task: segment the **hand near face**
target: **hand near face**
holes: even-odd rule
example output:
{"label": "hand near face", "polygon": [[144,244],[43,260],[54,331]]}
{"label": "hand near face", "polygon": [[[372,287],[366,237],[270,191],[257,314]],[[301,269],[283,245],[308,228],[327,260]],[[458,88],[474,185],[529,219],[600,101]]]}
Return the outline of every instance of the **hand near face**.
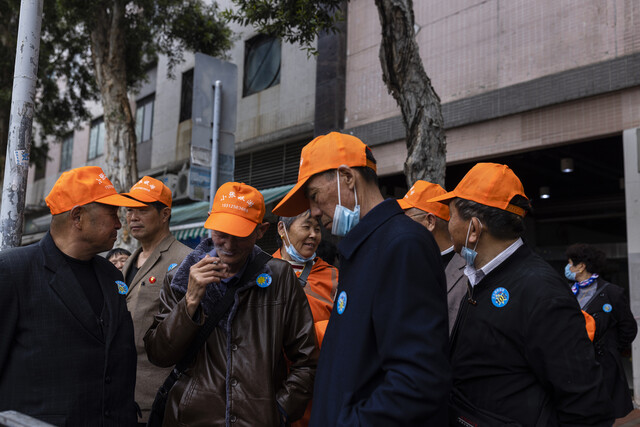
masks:
{"label": "hand near face", "polygon": [[228,271],[228,265],[222,262],[219,258],[210,256],[208,254],[198,262],[190,267],[190,271],[186,296],[187,313],[192,317],[196,311],[201,301],[205,294],[207,285],[211,283],[218,283],[222,280],[232,276]]}

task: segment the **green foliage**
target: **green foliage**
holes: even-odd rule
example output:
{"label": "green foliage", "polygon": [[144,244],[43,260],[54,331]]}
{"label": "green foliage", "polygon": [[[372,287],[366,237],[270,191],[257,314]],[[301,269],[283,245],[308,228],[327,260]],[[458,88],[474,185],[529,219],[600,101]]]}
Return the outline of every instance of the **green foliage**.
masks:
{"label": "green foliage", "polygon": [[[143,81],[149,69],[155,65],[159,53],[169,57],[169,72],[182,61],[184,49],[221,57],[231,46],[231,31],[219,17],[216,5],[208,5],[200,0],[45,0],[44,5],[38,75],[35,118],[39,125],[43,148],[38,151],[32,143],[32,160],[39,163],[46,158],[46,138],[60,139],[78,125],[89,118],[84,102],[99,99],[91,53],[91,31],[101,19],[111,19],[114,11],[118,8],[126,10],[117,30],[124,32],[125,46],[125,62],[127,85],[131,90]],[[19,14],[20,0],[0,0],[0,121],[8,126]],[[5,155],[7,134],[0,135],[0,157]]]}
{"label": "green foliage", "polygon": [[[39,123],[40,137],[50,136],[59,137],[69,132],[70,128],[88,117],[84,102],[95,97],[91,77],[87,72],[86,64],[75,64],[81,59],[78,55],[87,50],[86,44],[73,39],[73,33],[59,21],[55,2],[45,1],[43,15],[48,19],[43,19],[37,83],[37,98],[35,106],[35,120]],[[6,152],[7,136],[13,81],[20,4],[20,0],[0,0],[0,122],[0,129],[5,130],[0,136],[0,168],[4,167],[4,156]],[[40,149],[32,145],[30,158],[32,163],[41,165],[46,161],[48,147],[45,142]],[[74,90],[61,87],[56,83],[59,78],[75,82]],[[59,46],[67,46],[64,52]]]}
{"label": "green foliage", "polygon": [[224,10],[223,15],[227,18],[244,26],[252,26],[267,34],[281,38],[287,42],[299,44],[310,53],[317,53],[314,44],[317,35],[323,32],[337,32],[336,24],[343,19],[341,11],[346,2],[342,0],[231,0],[237,6],[236,10]]}

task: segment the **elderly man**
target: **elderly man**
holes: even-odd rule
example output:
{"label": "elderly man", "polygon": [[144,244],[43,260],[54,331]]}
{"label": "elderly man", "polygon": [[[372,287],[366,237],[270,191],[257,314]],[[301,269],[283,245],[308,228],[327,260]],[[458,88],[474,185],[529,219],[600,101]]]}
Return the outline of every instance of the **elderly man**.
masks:
{"label": "elderly man", "polygon": [[187,375],[181,375],[169,392],[164,419],[164,426],[188,425],[278,426],[301,417],[310,398],[317,360],[316,339],[312,315],[304,292],[288,262],[265,255],[255,244],[268,228],[268,223],[262,223],[265,211],[263,196],[255,189],[245,184],[230,182],[222,185],[217,191],[210,216],[204,226],[212,230],[212,237],[203,241],[180,265],[170,286],[166,281],[161,292],[161,310],[145,338],[146,348],[151,361],[160,366],[171,366],[179,362],[206,319],[215,312],[228,292],[235,294],[233,305],[225,314],[200,349]]}
{"label": "elderly man", "polygon": [[171,215],[172,197],[171,190],[162,182],[149,176],[145,176],[134,185],[126,195],[148,205],[144,207],[133,207],[127,208],[126,218],[133,237],[139,241],[141,245],[128,259],[123,268],[123,274],[128,285],[127,304],[133,320],[137,355],[138,359],[135,396],[142,413],[141,423],[146,423],[156,393],[171,369],[159,368],[149,362],[144,345],[144,335],[151,325],[160,305],[159,293],[165,278],[170,282],[177,267],[191,251],[189,247],[177,241],[169,231],[169,222]]}
{"label": "elderly man", "polygon": [[143,204],[117,194],[112,184],[99,167],[90,166],[70,170],[62,174],[45,200],[53,215],[50,230],[40,242],[29,246],[10,249],[0,252],[0,399],[0,410],[15,410],[55,425],[83,426],[136,425],[134,390],[136,368],[132,321],[126,307],[125,294],[127,290],[120,271],[107,260],[96,254],[109,250],[114,244],[120,224],[117,206],[139,207]]}
{"label": "elderly man", "polygon": [[450,214],[448,206],[438,202],[429,202],[429,199],[447,193],[440,185],[418,179],[402,199],[397,200],[400,206],[410,218],[422,225],[432,234],[439,247],[445,269],[445,273],[447,284],[447,297],[449,328],[450,335],[455,323],[461,301],[467,293],[467,280],[463,271],[465,264],[464,259],[454,251],[448,229]]}
{"label": "elderly man", "polygon": [[485,425],[477,419],[482,409],[485,417],[499,417],[517,422],[524,426],[612,426],[610,402],[604,388],[601,367],[596,363],[592,344],[586,333],[584,316],[565,281],[544,261],[523,244],[524,217],[530,206],[519,179],[505,164],[481,163],[473,167],[452,192],[430,200],[448,202],[451,215],[449,227],[455,250],[466,259],[465,271],[471,286],[469,297],[462,304],[452,339],[453,397],[453,421],[466,425]]}
{"label": "elderly man", "polygon": [[340,274],[337,295],[324,340],[315,383],[311,425],[320,427],[337,426],[447,426],[446,403],[449,392],[450,371],[447,356],[448,344],[445,279],[437,245],[426,229],[408,218],[394,199],[384,200],[377,185],[376,164],[370,149],[356,137],[334,132],[316,138],[302,149],[298,182],[274,210],[277,215],[292,217],[308,209],[335,235],[346,236],[339,242]]}

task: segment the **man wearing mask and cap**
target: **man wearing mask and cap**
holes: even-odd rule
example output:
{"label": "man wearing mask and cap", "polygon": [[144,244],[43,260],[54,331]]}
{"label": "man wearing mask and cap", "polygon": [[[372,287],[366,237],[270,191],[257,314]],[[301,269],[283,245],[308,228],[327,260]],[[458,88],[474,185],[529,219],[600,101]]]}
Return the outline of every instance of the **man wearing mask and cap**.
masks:
{"label": "man wearing mask and cap", "polygon": [[422,225],[431,233],[439,247],[444,267],[447,284],[447,296],[449,331],[451,333],[456,319],[461,300],[467,292],[467,280],[464,274],[465,260],[459,255],[454,250],[448,228],[448,222],[450,218],[450,213],[447,205],[437,202],[429,202],[429,199],[447,193],[440,185],[418,179],[402,199],[397,200],[400,206],[410,218]]}
{"label": "man wearing mask and cap", "polygon": [[450,209],[449,230],[456,250],[466,261],[465,273],[470,283],[468,298],[462,303],[452,338],[452,368],[453,374],[452,423],[479,425],[498,425],[495,420],[516,422],[523,426],[612,426],[610,402],[603,385],[601,366],[596,363],[592,344],[586,333],[585,320],[573,295],[557,272],[523,243],[524,217],[531,207],[519,179],[507,165],[480,162],[470,170],[452,192],[430,199],[448,204]]}
{"label": "man wearing mask and cap", "polygon": [[191,252],[190,248],[176,240],[169,230],[169,223],[171,215],[172,197],[171,191],[163,182],[145,175],[125,195],[146,204],[145,207],[128,207],[126,217],[132,236],[142,244],[128,259],[123,268],[123,274],[129,287],[127,295],[127,306],[133,318],[136,348],[138,359],[136,385],[136,401],[140,407],[142,415],[140,423],[146,423],[156,393],[171,369],[160,368],[150,363],[145,350],[143,338],[158,311],[160,290],[165,277],[170,282],[179,264]]}
{"label": "man wearing mask and cap", "polygon": [[211,213],[204,227],[213,230],[212,237],[204,240],[179,266],[171,283],[165,282],[162,288],[160,313],[145,337],[146,348],[151,362],[167,368],[179,362],[207,318],[211,316],[229,291],[234,300],[208,337],[185,375],[181,375],[169,391],[163,426],[186,425],[279,426],[301,417],[310,398],[317,360],[316,338],[312,316],[305,294],[287,261],[272,258],[255,245],[270,225],[263,222],[265,207],[262,195],[254,188],[243,183],[229,182],[222,185],[216,193]]}
{"label": "man wearing mask and cap", "polygon": [[15,410],[54,425],[85,426],[136,426],[134,391],[136,368],[132,320],[126,306],[127,287],[119,270],[99,254],[112,248],[121,225],[118,216],[118,206],[143,208],[143,204],[118,194],[100,167],[88,166],[64,172],[56,182],[45,200],[52,214],[50,229],[40,242],[29,246],[4,250],[0,254],[0,390],[0,410]]}
{"label": "man wearing mask and cap", "polygon": [[298,182],[273,211],[277,215],[291,217],[307,210],[335,235],[344,236],[338,246],[340,257],[340,273],[337,296],[324,338],[314,390],[311,426],[447,426],[446,402],[449,392],[450,370],[447,358],[448,340],[445,278],[438,248],[432,236],[426,229],[407,217],[394,199],[384,200],[378,187],[375,160],[369,148],[355,136],[333,132],[318,137],[304,147],[301,154]]}

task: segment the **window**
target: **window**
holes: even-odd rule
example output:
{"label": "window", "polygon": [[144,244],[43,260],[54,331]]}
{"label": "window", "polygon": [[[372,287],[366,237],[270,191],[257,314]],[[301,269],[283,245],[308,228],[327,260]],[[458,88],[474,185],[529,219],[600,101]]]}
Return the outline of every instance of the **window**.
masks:
{"label": "window", "polygon": [[297,181],[301,150],[306,145],[307,141],[305,140],[300,142],[290,143],[255,152],[248,154],[237,156],[235,160],[234,180],[238,182],[244,182],[258,189],[262,189],[294,183]]}
{"label": "window", "polygon": [[152,136],[153,124],[154,96],[153,95],[137,102],[136,117],[136,132],[137,142],[139,143],[151,140]]}
{"label": "window", "polygon": [[60,166],[59,171],[62,172],[67,170],[71,168],[72,161],[73,143],[73,132],[65,137],[62,142],[61,147]]}
{"label": "window", "polygon": [[243,96],[248,96],[266,89],[280,83],[281,44],[279,39],[265,35],[259,35],[246,42],[245,47],[243,91]]}
{"label": "window", "polygon": [[105,129],[104,120],[101,118],[93,122],[90,131],[89,152],[88,159],[90,160],[95,158],[103,154],[104,149]]}
{"label": "window", "polygon": [[181,97],[180,112],[179,123],[183,122],[192,118],[193,83],[194,73],[193,68],[183,73],[182,77],[181,92]]}

